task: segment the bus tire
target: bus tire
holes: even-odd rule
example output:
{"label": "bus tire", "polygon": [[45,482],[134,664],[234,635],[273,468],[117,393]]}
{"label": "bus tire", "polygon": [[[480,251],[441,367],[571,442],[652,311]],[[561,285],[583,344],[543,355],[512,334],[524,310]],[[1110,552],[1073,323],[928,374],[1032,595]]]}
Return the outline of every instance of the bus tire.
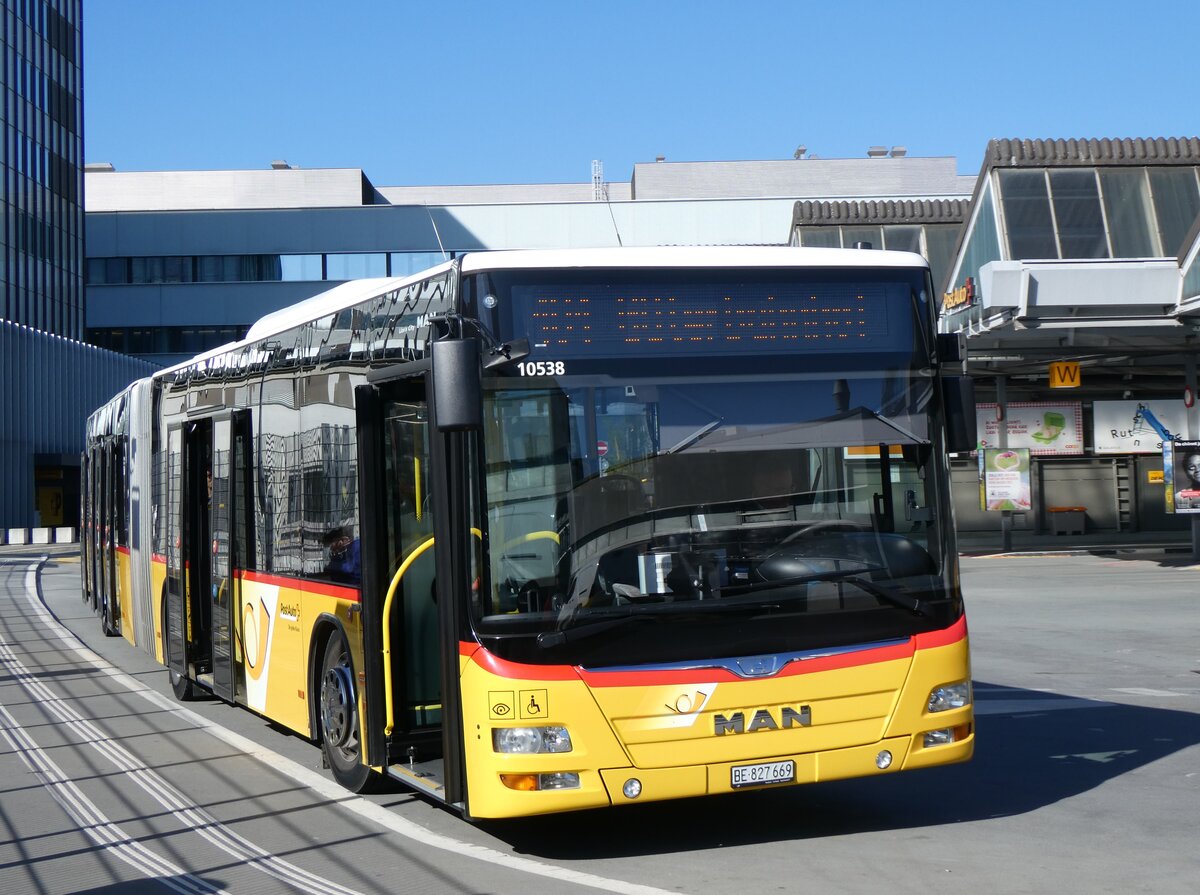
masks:
{"label": "bus tire", "polygon": [[362,763],[362,752],[357,709],[357,696],[348,647],[342,633],[334,633],[327,642],[321,667],[318,695],[318,718],[322,746],[327,763],[336,781],[344,787],[354,792],[362,792],[372,787],[375,775],[370,768]]}
{"label": "bus tire", "polygon": [[177,700],[184,702],[194,701],[198,696],[198,691],[194,683],[184,675],[171,669],[168,669],[169,678],[172,690]]}

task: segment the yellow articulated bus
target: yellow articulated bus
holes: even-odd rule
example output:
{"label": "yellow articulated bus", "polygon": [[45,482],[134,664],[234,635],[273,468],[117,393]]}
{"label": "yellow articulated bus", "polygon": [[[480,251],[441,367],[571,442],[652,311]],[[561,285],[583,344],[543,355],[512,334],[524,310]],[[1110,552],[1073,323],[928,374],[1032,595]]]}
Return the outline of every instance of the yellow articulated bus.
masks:
{"label": "yellow articulated bus", "polygon": [[123,635],[166,665],[178,698],[206,693],[249,708],[321,744],[335,779],[357,791],[390,777],[473,818],[510,817],[882,774],[967,760],[975,745],[968,643],[955,548],[947,453],[974,448],[973,398],[956,341],[937,336],[929,268],[920,256],[880,251],[783,248],[669,248],[471,253],[409,278],[350,282],[258,321],[243,338],[131,386],[88,420],[83,593],[107,631]]}

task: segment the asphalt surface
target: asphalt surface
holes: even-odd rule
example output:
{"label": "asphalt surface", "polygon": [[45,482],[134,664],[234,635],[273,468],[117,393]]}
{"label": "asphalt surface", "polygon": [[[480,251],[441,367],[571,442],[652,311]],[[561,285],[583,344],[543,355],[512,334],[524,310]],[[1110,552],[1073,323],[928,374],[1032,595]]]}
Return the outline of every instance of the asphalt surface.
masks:
{"label": "asphalt surface", "polygon": [[67,550],[40,564],[7,547],[0,554],[0,893],[287,892],[540,893],[544,892],[1083,893],[1196,893],[1200,880],[1200,569],[1170,554],[1042,555],[963,560],[978,715],[977,757],[967,765],[884,777],[476,826],[403,790],[362,798],[345,793],[320,768],[320,750],[247,711],[209,700],[181,707],[170,698],[165,671],[119,638],[106,638],[78,595],[78,564]]}

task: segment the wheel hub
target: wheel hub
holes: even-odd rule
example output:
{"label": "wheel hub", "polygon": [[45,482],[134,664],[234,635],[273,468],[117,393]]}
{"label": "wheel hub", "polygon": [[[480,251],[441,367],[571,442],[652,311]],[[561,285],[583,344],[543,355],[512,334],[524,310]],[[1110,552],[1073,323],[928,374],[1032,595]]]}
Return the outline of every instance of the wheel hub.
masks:
{"label": "wheel hub", "polygon": [[346,745],[353,735],[352,722],[354,708],[352,699],[353,685],[349,668],[343,665],[338,665],[327,670],[322,683],[321,700],[322,722],[325,735],[331,745],[340,748]]}

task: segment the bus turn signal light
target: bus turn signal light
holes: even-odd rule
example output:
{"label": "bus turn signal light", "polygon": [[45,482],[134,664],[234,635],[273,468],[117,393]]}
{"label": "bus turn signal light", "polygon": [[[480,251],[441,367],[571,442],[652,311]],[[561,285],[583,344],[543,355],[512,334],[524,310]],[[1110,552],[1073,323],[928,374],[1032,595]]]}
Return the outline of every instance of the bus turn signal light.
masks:
{"label": "bus turn signal light", "polygon": [[519,791],[540,791],[578,789],[580,785],[579,773],[561,772],[538,774],[500,774],[500,780],[508,788]]}
{"label": "bus turn signal light", "polygon": [[967,724],[948,728],[944,728],[926,732],[923,737],[923,747],[929,747],[953,743],[966,739],[971,734],[971,725]]}

